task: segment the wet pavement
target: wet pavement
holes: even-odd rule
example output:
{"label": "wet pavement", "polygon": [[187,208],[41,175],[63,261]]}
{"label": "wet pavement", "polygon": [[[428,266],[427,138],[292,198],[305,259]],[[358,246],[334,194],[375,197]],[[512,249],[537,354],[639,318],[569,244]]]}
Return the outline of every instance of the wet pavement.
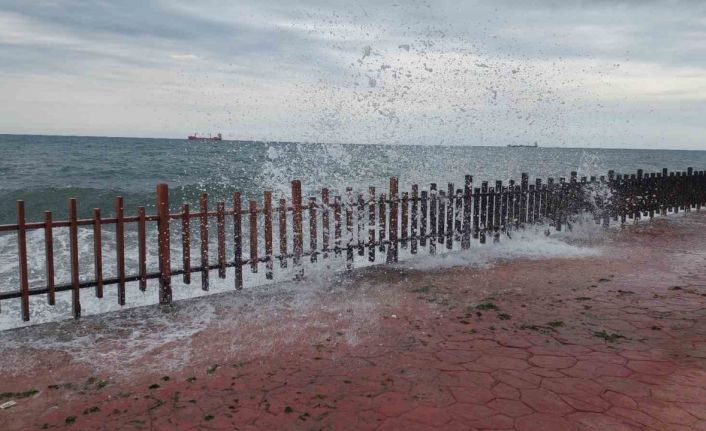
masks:
{"label": "wet pavement", "polygon": [[706,217],[700,213],[642,224],[579,240],[577,246],[601,249],[600,255],[562,259],[517,259],[486,267],[443,267],[425,270],[383,267],[359,271],[350,277],[316,278],[258,293],[226,294],[197,299],[168,310],[151,307],[85,319],[7,331],[0,335],[0,404],[12,400],[17,404],[0,412],[0,429],[211,430],[366,430],[426,429],[463,430],[706,430]]}

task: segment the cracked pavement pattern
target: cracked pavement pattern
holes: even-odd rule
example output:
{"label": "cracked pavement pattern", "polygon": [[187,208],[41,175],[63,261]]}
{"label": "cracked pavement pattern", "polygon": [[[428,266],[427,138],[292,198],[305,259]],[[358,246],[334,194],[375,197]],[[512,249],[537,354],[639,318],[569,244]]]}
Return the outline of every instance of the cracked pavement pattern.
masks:
{"label": "cracked pavement pattern", "polygon": [[581,258],[507,261],[488,268],[459,267],[425,270],[381,267],[358,271],[350,276],[291,284],[268,292],[216,295],[178,305],[170,313],[154,307],[0,333],[0,404],[11,399],[18,404],[0,412],[0,429],[207,430],[429,430],[706,430],[706,216],[694,213],[686,216],[655,220],[582,240],[582,246],[601,247],[601,255]]}

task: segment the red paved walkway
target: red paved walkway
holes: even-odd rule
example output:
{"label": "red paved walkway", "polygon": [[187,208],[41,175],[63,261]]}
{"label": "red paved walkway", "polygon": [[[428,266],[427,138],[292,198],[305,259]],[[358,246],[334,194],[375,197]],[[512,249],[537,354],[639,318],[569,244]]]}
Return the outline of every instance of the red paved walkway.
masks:
{"label": "red paved walkway", "polygon": [[[345,282],[344,288],[305,287],[291,295],[274,293],[265,299],[244,295],[199,300],[165,317],[152,308],[106,318],[126,322],[116,329],[100,320],[19,331],[1,335],[2,346],[0,392],[39,391],[22,398],[13,397],[19,405],[0,412],[0,429],[82,429],[131,430],[244,429],[341,430],[352,429],[537,430],[706,430],[706,217],[695,215],[667,223],[663,221],[594,241],[606,251],[596,258],[512,262],[488,269],[457,268],[428,272],[375,269]],[[53,348],[25,348],[27,341],[53,339]],[[151,336],[162,333],[171,339],[153,342]],[[209,318],[199,320],[205,309]]]}

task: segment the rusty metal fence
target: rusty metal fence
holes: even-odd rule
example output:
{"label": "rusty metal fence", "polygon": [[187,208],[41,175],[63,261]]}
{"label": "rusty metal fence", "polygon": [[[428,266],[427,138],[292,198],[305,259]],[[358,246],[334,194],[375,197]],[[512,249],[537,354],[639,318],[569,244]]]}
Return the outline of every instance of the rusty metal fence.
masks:
{"label": "rusty metal fence", "polygon": [[[20,298],[22,320],[30,319],[30,295],[46,295],[48,304],[54,305],[56,292],[70,291],[73,318],[81,317],[81,294],[83,289],[94,288],[94,296],[102,299],[104,287],[116,285],[119,305],[125,305],[127,283],[136,281],[141,291],[146,290],[148,279],[159,279],[159,304],[172,303],[172,277],[181,276],[184,284],[191,284],[191,273],[201,273],[201,288],[208,291],[210,271],[217,270],[219,278],[226,278],[229,268],[233,268],[234,289],[242,289],[244,269],[257,272],[264,263],[266,279],[272,279],[276,267],[283,268],[293,265],[295,277],[304,276],[302,260],[308,258],[312,263],[334,257],[345,259],[347,269],[352,269],[356,253],[371,262],[376,262],[376,253],[384,254],[386,263],[397,262],[400,246],[415,255],[423,247],[430,254],[452,249],[470,249],[473,242],[497,241],[502,235],[527,226],[543,224],[556,231],[570,226],[577,217],[590,213],[596,222],[608,227],[611,221],[622,223],[700,208],[706,203],[706,175],[689,167],[688,171],[645,173],[640,170],[633,174],[578,178],[576,172],[565,178],[529,181],[528,174],[523,174],[520,182],[483,182],[475,188],[472,175],[466,175],[462,189],[449,182],[445,191],[432,184],[425,191],[413,184],[410,191],[399,192],[398,178],[390,178],[388,191],[378,194],[373,186],[364,192],[355,192],[350,188],[335,196],[324,187],[319,197],[303,198],[300,180],[291,181],[291,197],[273,202],[272,192],[264,191],[261,205],[251,199],[245,206],[240,192],[234,192],[231,203],[217,202],[215,210],[209,208],[207,194],[201,194],[197,212],[184,202],[179,213],[170,213],[168,185],[161,183],[156,186],[156,214],[147,215],[144,207],[138,207],[136,215],[125,215],[122,197],[115,197],[115,217],[102,217],[100,209],[94,208],[92,218],[78,219],[75,199],[69,199],[69,220],[53,221],[52,211],[46,211],[41,222],[26,222],[24,201],[17,201],[17,224],[0,225],[0,231],[17,235],[18,290],[0,292],[0,302]],[[28,280],[27,232],[31,230],[44,230],[45,284],[31,287]],[[70,283],[55,284],[54,232],[56,228],[69,228]],[[93,279],[79,279],[79,226],[93,227]],[[103,268],[102,227],[114,226],[116,277],[105,278]],[[132,223],[137,231],[137,267],[128,272],[125,262],[125,227]],[[159,270],[148,273],[146,259],[147,228],[156,229]],[[171,258],[171,232],[180,226],[182,263],[175,268]],[[191,265],[192,224],[198,224],[200,260],[198,265]],[[215,264],[210,260],[209,225],[215,221],[217,240]],[[232,250],[226,250],[226,224],[232,224]],[[276,226],[279,250],[272,249]],[[262,236],[264,247],[257,243]]]}

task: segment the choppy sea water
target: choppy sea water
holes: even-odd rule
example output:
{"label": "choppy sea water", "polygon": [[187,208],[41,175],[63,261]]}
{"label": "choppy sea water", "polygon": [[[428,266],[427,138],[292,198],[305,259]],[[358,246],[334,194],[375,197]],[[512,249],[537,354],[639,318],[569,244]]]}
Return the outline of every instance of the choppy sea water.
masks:
{"label": "choppy sea water", "polygon": [[[228,202],[233,191],[242,191],[244,199],[260,200],[262,191],[272,190],[275,198],[289,195],[290,179],[301,179],[305,194],[317,195],[322,186],[339,193],[349,186],[361,190],[371,186],[386,189],[390,175],[399,177],[401,190],[408,190],[411,184],[418,183],[423,189],[433,182],[445,185],[449,180],[461,186],[465,174],[473,174],[475,181],[519,179],[522,172],[541,178],[566,176],[574,169],[582,176],[601,175],[612,169],[619,173],[631,173],[640,167],[647,172],[667,169],[706,168],[706,151],[635,150],[556,148],[536,148],[349,145],[248,142],[191,142],[183,140],[0,135],[0,223],[15,223],[15,199],[25,199],[28,221],[40,221],[44,210],[53,210],[55,220],[66,218],[68,197],[78,198],[79,217],[90,217],[91,208],[101,208],[103,216],[113,215],[115,195],[124,196],[126,215],[135,215],[138,205],[146,205],[148,213],[153,212],[155,184],[162,181],[170,184],[170,201],[175,212],[183,201],[196,206],[199,192],[206,191],[213,206],[219,199]],[[534,241],[534,246],[503,247],[479,257],[463,257],[450,262],[482,262],[541,250],[540,255],[551,256],[593,253],[562,242],[560,238],[547,240],[529,232],[524,241]],[[0,234],[0,291],[18,290],[17,246],[15,234]],[[44,232],[37,230],[28,234],[30,287],[39,287],[44,285]],[[32,323],[70,317],[69,295],[57,294],[57,306],[49,308],[44,297],[32,297]],[[68,231],[56,228],[54,243],[58,283],[68,282]],[[82,289],[84,313],[89,314],[117,309],[115,286],[106,286],[106,298],[100,301],[92,299],[92,289]],[[92,229],[82,227],[79,231],[81,275],[83,279],[92,278]],[[102,233],[105,277],[115,274],[113,230],[107,225]],[[132,284],[127,285],[128,307],[157,302],[155,283],[150,283],[145,294]],[[1,303],[0,329],[20,324],[16,299]],[[128,226],[126,266],[129,274],[134,273],[138,262],[135,251],[136,232]],[[191,285],[181,285],[175,278],[175,298],[201,295],[199,277],[195,273]],[[155,232],[148,230],[148,271],[156,268]],[[211,291],[232,289],[232,277],[221,281],[212,273]],[[340,269],[342,262],[334,259],[307,270],[320,272]],[[177,267],[181,259],[176,228],[173,234],[172,261]],[[193,229],[192,262],[197,263],[198,229]],[[260,276],[246,273],[246,287],[263,283]],[[286,280],[291,273],[276,271],[277,279]],[[421,268],[429,267],[417,259],[415,264]],[[214,242],[210,259],[216,260]]]}

